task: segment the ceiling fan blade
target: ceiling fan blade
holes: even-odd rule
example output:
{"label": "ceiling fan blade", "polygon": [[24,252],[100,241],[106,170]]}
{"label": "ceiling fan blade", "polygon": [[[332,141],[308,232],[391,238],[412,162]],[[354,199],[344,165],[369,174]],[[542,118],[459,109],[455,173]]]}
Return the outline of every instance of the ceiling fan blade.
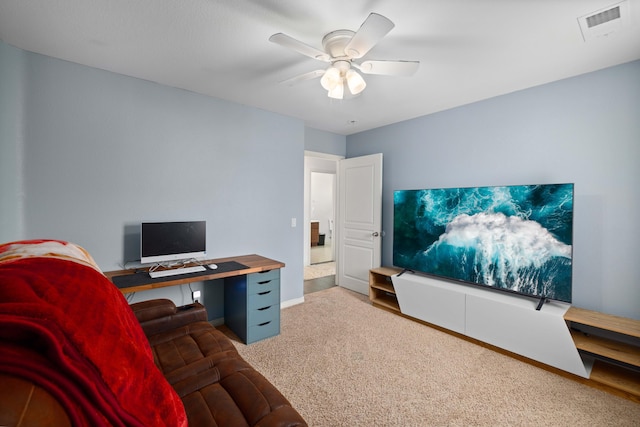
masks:
{"label": "ceiling fan blade", "polygon": [[351,63],[357,68],[365,74],[387,75],[398,76],[409,76],[414,74],[419,68],[419,61],[395,61],[373,60],[363,61],[360,65]]}
{"label": "ceiling fan blade", "polygon": [[316,70],[307,73],[290,78],[279,83],[284,84],[291,86],[304,81],[320,77],[324,74],[326,70]]}
{"label": "ceiling fan blade", "polygon": [[345,48],[345,54],[352,58],[361,58],[383,38],[395,25],[387,18],[381,15],[372,12],[363,23]]}
{"label": "ceiling fan blade", "polygon": [[326,53],[322,51],[297,40],[283,33],[276,33],[269,38],[269,41],[280,45],[284,47],[295,51],[309,57],[326,62],[329,62],[330,56]]}

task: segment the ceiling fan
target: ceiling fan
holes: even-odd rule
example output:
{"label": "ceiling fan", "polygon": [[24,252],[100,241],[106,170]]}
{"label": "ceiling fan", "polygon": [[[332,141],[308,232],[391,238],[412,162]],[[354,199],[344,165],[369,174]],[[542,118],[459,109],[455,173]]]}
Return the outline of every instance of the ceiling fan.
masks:
{"label": "ceiling fan", "polygon": [[397,76],[408,76],[414,74],[419,66],[419,61],[411,61],[371,60],[357,61],[363,58],[395,25],[388,18],[376,13],[371,13],[356,32],[349,30],[336,30],[325,35],[322,40],[323,51],[315,48],[282,33],[273,34],[268,40],[280,45],[317,60],[332,64],[326,69],[315,70],[286,80],[282,83],[291,85],[306,80],[321,77],[321,86],[328,91],[329,98],[343,99],[345,82],[352,95],[356,95],[363,91],[366,86],[366,82],[356,70],[366,74]]}

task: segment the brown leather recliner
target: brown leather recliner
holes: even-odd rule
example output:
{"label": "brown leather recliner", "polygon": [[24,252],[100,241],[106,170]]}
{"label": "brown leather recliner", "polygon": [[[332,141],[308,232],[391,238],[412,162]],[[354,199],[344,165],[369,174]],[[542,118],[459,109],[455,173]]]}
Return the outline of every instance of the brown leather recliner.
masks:
{"label": "brown leather recliner", "polygon": [[[155,362],[183,401],[190,427],[224,426],[307,426],[306,422],[275,387],[244,360],[227,337],[208,323],[205,309],[200,303],[177,308],[170,300],[152,300],[131,305],[152,347]],[[61,405],[48,393],[28,380],[0,373],[0,425],[15,426],[71,426],[70,421]]]}
{"label": "brown leather recliner", "polygon": [[275,387],[241,357],[228,337],[208,323],[205,307],[198,303],[177,308],[171,300],[160,299],[136,303],[131,305],[152,347],[155,362],[183,401],[190,427],[217,426],[307,426],[306,422]]}

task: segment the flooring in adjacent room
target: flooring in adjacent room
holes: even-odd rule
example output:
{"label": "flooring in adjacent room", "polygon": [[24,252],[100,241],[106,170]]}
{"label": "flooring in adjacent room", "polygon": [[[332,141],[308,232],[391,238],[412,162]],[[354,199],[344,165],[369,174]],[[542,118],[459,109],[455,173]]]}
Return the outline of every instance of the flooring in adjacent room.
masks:
{"label": "flooring in adjacent room", "polygon": [[306,267],[304,273],[304,294],[315,292],[336,286],[335,281],[335,261],[333,260],[332,239],[328,238],[323,246],[312,246],[310,252],[310,257],[311,265]]}

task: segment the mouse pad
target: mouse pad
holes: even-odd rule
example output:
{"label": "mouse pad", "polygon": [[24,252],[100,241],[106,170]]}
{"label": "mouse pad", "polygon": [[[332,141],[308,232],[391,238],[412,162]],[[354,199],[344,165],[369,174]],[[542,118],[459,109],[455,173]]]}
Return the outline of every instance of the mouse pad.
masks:
{"label": "mouse pad", "polygon": [[158,278],[151,278],[146,271],[142,271],[135,274],[131,274],[113,277],[112,280],[115,285],[119,288],[126,288],[151,283],[155,283],[184,278],[196,278],[200,276],[205,276],[214,273],[225,273],[231,271],[237,271],[250,268],[248,266],[234,261],[216,263],[218,267],[215,271],[208,268],[204,271],[184,274],[179,274],[171,276]]}

